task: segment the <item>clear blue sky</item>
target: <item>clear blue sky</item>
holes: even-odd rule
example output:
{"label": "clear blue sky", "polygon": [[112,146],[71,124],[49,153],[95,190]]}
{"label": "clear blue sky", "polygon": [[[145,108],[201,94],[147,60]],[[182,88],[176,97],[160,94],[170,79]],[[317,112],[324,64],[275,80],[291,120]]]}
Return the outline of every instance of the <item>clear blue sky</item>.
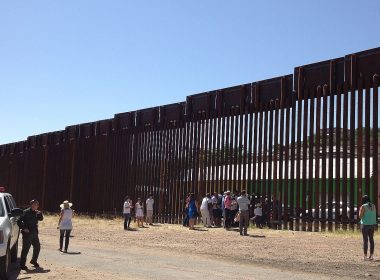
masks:
{"label": "clear blue sky", "polygon": [[183,101],[187,95],[292,73],[295,66],[316,62],[371,48],[380,47],[380,4],[379,0],[367,1],[335,1],[331,0],[315,1],[199,1],[183,1],[71,0],[57,1],[45,0],[23,1],[4,0],[0,2],[0,144],[22,140],[28,136],[63,129],[68,125],[110,118],[116,113]]}

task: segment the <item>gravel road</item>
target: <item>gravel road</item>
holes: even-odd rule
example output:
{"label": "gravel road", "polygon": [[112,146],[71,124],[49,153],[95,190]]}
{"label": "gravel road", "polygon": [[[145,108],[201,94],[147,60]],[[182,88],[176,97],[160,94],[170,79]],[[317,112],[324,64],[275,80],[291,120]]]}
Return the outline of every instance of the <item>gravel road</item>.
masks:
{"label": "gravel road", "polygon": [[36,270],[31,266],[29,271],[22,271],[19,275],[17,268],[14,271],[13,279],[63,279],[67,277],[77,276],[83,279],[152,279],[160,280],[175,279],[220,279],[228,275],[227,279],[248,279],[267,280],[269,275],[274,279],[304,280],[303,279],[317,280],[329,279],[328,277],[307,273],[285,271],[267,267],[262,267],[254,265],[241,264],[207,257],[188,254],[179,254],[175,252],[169,252],[160,250],[148,249],[133,246],[119,250],[112,250],[105,248],[99,248],[89,247],[83,242],[75,243],[75,251],[69,252],[71,254],[64,254],[57,251],[55,242],[53,243],[43,237],[44,245],[40,261],[42,268]]}

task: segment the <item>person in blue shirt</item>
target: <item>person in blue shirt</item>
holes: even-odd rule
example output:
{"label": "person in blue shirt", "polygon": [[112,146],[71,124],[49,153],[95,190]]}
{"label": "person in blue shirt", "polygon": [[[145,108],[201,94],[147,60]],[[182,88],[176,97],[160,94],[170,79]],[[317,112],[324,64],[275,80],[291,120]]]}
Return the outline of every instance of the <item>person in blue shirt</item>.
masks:
{"label": "person in blue shirt", "polygon": [[[367,195],[362,196],[362,205],[359,211],[359,218],[362,220],[360,221],[363,241],[364,260],[373,260],[374,248],[374,233],[376,224],[376,206],[372,203]],[[368,244],[368,240],[370,244],[370,255],[367,259]]]}

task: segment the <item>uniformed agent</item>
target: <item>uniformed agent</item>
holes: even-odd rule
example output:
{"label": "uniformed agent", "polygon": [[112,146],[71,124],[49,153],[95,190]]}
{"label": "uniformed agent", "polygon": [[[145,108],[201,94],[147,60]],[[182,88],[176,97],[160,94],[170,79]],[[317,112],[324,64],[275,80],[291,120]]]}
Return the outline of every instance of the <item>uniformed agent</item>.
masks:
{"label": "uniformed agent", "polygon": [[29,262],[35,267],[39,267],[37,260],[39,255],[40,249],[40,243],[38,235],[38,221],[42,221],[43,217],[42,213],[38,210],[39,206],[39,202],[35,199],[30,201],[30,207],[24,210],[23,216],[19,219],[18,223],[23,237],[22,249],[20,261],[20,269],[27,270],[26,263],[26,258],[28,254],[30,247],[33,246],[33,253],[32,260]]}

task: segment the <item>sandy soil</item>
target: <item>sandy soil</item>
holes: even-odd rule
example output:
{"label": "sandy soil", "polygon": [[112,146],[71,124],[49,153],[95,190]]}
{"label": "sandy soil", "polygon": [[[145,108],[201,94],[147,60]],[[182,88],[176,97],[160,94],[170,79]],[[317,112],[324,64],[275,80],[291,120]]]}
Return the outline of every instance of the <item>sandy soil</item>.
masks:
{"label": "sandy soil", "polygon": [[[250,228],[248,237],[241,236],[234,230],[229,231],[219,228],[206,229],[199,226],[198,230],[192,231],[178,225],[158,224],[146,228],[136,229],[132,231],[124,231],[122,219],[93,219],[76,216],[69,251],[76,256],[70,259],[58,259],[52,256],[60,254],[57,250],[58,244],[57,216],[48,216],[40,225],[40,236],[42,247],[40,262],[44,268],[38,271],[19,272],[14,268],[14,279],[56,279],[68,275],[74,275],[84,279],[140,279],[137,274],[130,278],[123,276],[122,268],[115,268],[115,272],[106,269],[102,270],[95,269],[102,264],[101,258],[114,254],[115,259],[119,253],[122,261],[124,252],[140,252],[145,258],[151,255],[151,260],[153,264],[161,259],[170,256],[173,260],[182,259],[185,267],[187,259],[200,258],[212,266],[235,264],[286,272],[306,276],[297,279],[317,279],[315,275],[329,279],[358,279],[364,277],[371,279],[380,279],[380,237],[376,236],[375,260],[371,262],[362,262],[361,237],[358,233],[317,233],[282,231]],[[94,257],[81,267],[77,265],[82,259],[79,250],[93,252],[90,256]],[[108,250],[110,255],[95,256]],[[233,279],[262,279],[251,277],[245,278],[230,278]],[[174,279],[169,274],[162,279]],[[209,267],[212,271],[218,267]],[[143,279],[156,279],[148,277]],[[134,259],[139,259],[139,254]],[[182,264],[171,264],[174,266]]]}

